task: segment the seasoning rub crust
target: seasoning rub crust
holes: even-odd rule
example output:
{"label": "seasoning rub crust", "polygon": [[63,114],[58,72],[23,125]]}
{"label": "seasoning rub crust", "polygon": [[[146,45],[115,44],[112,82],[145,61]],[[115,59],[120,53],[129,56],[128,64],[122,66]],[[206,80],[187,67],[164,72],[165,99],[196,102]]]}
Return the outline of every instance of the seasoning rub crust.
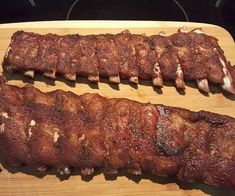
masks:
{"label": "seasoning rub crust", "polygon": [[167,36],[162,32],[157,35],[145,36],[146,35],[131,34],[128,30],[115,35],[110,34],[90,35],[67,35],[61,36],[53,34],[41,35],[34,33],[19,31],[13,34],[11,41],[3,62],[3,69],[10,72],[15,71],[23,72],[25,75],[33,78],[36,71],[50,78],[56,78],[56,75],[61,75],[69,80],[76,81],[77,76],[82,76],[86,77],[93,82],[98,82],[102,76],[108,78],[110,82],[119,84],[121,79],[127,79],[132,83],[138,83],[140,79],[151,80],[154,86],[163,87],[163,82],[169,80],[174,81],[177,88],[185,89],[185,81],[195,81],[199,89],[205,92],[210,92],[209,83],[214,83],[222,86],[225,91],[235,94],[235,69],[225,57],[223,51],[218,44],[218,40],[211,36],[205,34],[201,29],[197,29],[190,31],[184,27],[179,29],[177,33]]}
{"label": "seasoning rub crust", "polygon": [[116,99],[108,99],[97,94],[85,94],[80,96],[60,90],[44,93],[28,84],[22,88],[6,84],[4,79],[0,77],[0,158],[11,165],[18,166],[25,164],[42,172],[51,167],[57,167],[59,175],[70,174],[72,168],[81,168],[81,175],[90,175],[98,168],[109,174],[116,174],[119,170],[124,169],[136,175],[147,172],[160,176],[166,176],[175,175],[180,179],[187,182],[197,181],[212,185],[229,187],[235,190],[235,118],[203,111],[194,112],[184,109],[146,103],[140,103],[122,98]]}

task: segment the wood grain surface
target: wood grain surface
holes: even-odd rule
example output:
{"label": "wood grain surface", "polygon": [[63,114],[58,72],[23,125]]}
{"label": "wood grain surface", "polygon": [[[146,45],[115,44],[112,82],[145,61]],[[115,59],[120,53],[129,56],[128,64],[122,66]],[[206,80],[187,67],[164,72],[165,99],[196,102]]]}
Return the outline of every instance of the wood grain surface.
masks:
{"label": "wood grain surface", "polygon": [[[7,166],[2,166],[3,171],[0,174],[0,195],[208,195],[234,195],[235,193],[227,189],[218,188],[198,183],[184,183],[175,179],[155,177],[147,174],[137,177],[131,175],[126,173],[120,173],[116,178],[106,177],[99,171],[92,177],[88,179],[82,179],[79,171],[75,171],[69,178],[61,178],[55,175],[55,170],[47,172],[47,175],[41,175],[27,167],[15,168]],[[103,80],[97,85],[90,83],[84,78],[78,78],[76,83],[70,82],[62,78],[53,81],[37,75],[33,81],[16,74],[12,74],[2,73],[2,67],[0,67],[0,74],[5,76],[9,80],[9,84],[23,86],[26,82],[31,84],[45,92],[57,89],[62,89],[67,91],[71,91],[79,95],[87,92],[96,93],[108,97],[123,97],[142,102],[148,102],[176,106],[186,108],[195,111],[204,110],[229,115],[235,117],[235,96],[227,93],[222,93],[221,88],[210,86],[214,93],[205,94],[201,94],[194,83],[187,83],[187,87],[185,91],[177,91],[173,83],[167,83],[162,90],[153,88],[150,81],[143,81],[137,86],[130,85],[127,81],[123,81],[118,85],[110,85],[107,80]],[[12,33],[18,30],[30,31],[43,34],[45,33],[68,34],[78,33],[81,34],[117,33],[123,30],[127,29],[134,33],[157,34],[161,31],[165,31],[169,35],[176,32],[179,27],[186,26],[190,29],[201,28],[208,34],[214,36],[219,39],[219,44],[225,52],[227,59],[233,64],[235,64],[235,44],[230,34],[224,29],[218,26],[200,23],[168,22],[142,21],[49,21],[44,22],[0,24],[0,60],[1,62],[11,38]]]}

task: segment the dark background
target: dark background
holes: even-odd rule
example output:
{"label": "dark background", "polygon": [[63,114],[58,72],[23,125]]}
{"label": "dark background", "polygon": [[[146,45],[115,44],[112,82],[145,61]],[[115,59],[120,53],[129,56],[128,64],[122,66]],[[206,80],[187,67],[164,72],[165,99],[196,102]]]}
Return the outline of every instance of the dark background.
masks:
{"label": "dark background", "polygon": [[[92,19],[93,20],[141,20],[186,21],[186,18],[181,10],[174,0],[78,0],[78,3],[74,6],[69,19],[74,20]],[[32,0],[36,3],[33,7],[29,0],[0,0],[0,23],[15,22],[49,20],[65,20],[69,9],[75,0]],[[222,0],[218,7],[215,7],[217,0],[177,0],[187,13],[190,22],[204,22],[219,25],[227,29],[233,36],[235,38],[235,0]]]}

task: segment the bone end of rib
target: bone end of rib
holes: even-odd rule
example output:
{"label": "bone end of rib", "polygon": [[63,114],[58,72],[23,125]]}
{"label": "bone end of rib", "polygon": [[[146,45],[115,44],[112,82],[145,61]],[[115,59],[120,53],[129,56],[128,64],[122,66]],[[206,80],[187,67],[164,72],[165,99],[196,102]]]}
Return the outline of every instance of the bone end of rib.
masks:
{"label": "bone end of rib", "polygon": [[49,78],[55,79],[56,75],[55,77],[55,71],[51,72],[44,72],[43,75]]}
{"label": "bone end of rib", "polygon": [[177,88],[182,89],[186,89],[184,81],[180,78],[176,78],[175,83]]}
{"label": "bone end of rib", "polygon": [[235,88],[232,84],[232,80],[230,74],[226,75],[223,77],[223,82],[222,87],[224,90],[233,94],[235,94]]}
{"label": "bone end of rib", "polygon": [[58,168],[58,171],[60,175],[69,175],[71,172],[69,167],[65,167],[63,168]]}
{"label": "bone end of rib", "polygon": [[154,78],[153,79],[153,85],[159,87],[163,87],[163,81],[161,77],[156,77]]}
{"label": "bone end of rib", "polygon": [[120,77],[118,76],[109,76],[109,80],[110,82],[119,84],[120,82]]}
{"label": "bone end of rib", "polygon": [[176,74],[176,78],[175,83],[177,88],[184,89],[185,89],[185,85],[183,77],[183,73],[181,65],[178,63],[177,68]]}
{"label": "bone end of rib", "polygon": [[133,76],[131,77],[130,77],[129,81],[133,83],[138,84],[138,77],[137,76]]}
{"label": "bone end of rib", "polygon": [[25,71],[24,74],[26,76],[32,78],[34,78],[34,71],[30,70],[29,71]]}
{"label": "bone end of rib", "polygon": [[211,92],[210,91],[210,90],[209,86],[208,81],[207,79],[197,79],[199,80],[195,80],[197,81],[197,85],[199,89],[207,93]]}
{"label": "bone end of rib", "polygon": [[127,171],[132,174],[137,175],[141,175],[142,173],[141,169],[128,169]]}
{"label": "bone end of rib", "polygon": [[89,81],[95,82],[99,82],[99,76],[95,76],[89,75],[88,78]]}
{"label": "bone end of rib", "polygon": [[204,34],[204,30],[203,32],[202,28],[197,28],[191,31],[199,34]]}
{"label": "bone end of rib", "polygon": [[76,81],[76,74],[65,74],[64,77],[69,80],[72,81]]}
{"label": "bone end of rib", "polygon": [[159,34],[161,36],[167,36],[167,33],[164,31],[160,31]]}
{"label": "bone end of rib", "polygon": [[220,55],[219,54],[219,59],[221,63],[223,68],[223,72],[224,74],[222,87],[224,90],[233,94],[235,94],[235,86],[234,88],[232,78],[229,71],[226,66],[226,62],[224,61]]}
{"label": "bone end of rib", "polygon": [[81,174],[85,176],[86,175],[92,175],[94,172],[94,168],[85,168],[81,169]]}
{"label": "bone end of rib", "polygon": [[179,28],[178,32],[187,33],[189,32],[188,28],[186,26],[182,26],[184,27]]}
{"label": "bone end of rib", "polygon": [[40,172],[45,172],[47,169],[47,167],[39,167],[35,169]]}
{"label": "bone end of rib", "polygon": [[130,31],[128,29],[124,29],[126,30],[122,31],[122,33],[126,34],[130,34]]}

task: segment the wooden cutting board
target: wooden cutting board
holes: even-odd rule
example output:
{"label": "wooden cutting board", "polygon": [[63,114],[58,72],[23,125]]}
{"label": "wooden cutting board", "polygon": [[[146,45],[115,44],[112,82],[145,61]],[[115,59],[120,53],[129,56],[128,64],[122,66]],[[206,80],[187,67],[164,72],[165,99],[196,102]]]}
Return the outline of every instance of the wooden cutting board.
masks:
{"label": "wooden cutting board", "polygon": [[[18,169],[5,166],[0,174],[0,195],[101,195],[198,195],[215,194],[234,195],[235,193],[228,190],[196,183],[190,184],[181,182],[174,179],[154,177],[146,174],[139,177],[135,177],[128,174],[121,174],[115,179],[106,179],[102,173],[97,173],[92,179],[82,179],[77,170],[74,174],[67,179],[60,179],[51,170],[46,176],[42,176],[26,167]],[[35,80],[29,80],[19,75],[4,74],[7,78],[10,84],[21,86],[26,82],[33,83],[34,86],[46,92],[57,89],[62,89],[68,91],[72,91],[79,95],[88,92],[100,94],[107,97],[123,97],[142,102],[149,102],[181,107],[187,108],[194,111],[203,110],[225,114],[235,117],[235,97],[227,93],[222,94],[220,89],[212,87],[215,92],[207,95],[199,92],[195,84],[189,82],[185,93],[176,90],[172,83],[168,85],[161,90],[155,89],[151,86],[151,82],[142,82],[138,87],[129,85],[126,81],[119,85],[110,85],[105,79],[97,85],[91,84],[84,78],[79,78],[77,83],[69,82],[61,78],[53,82],[40,76],[36,76]],[[18,30],[32,31],[38,33],[43,33],[69,34],[76,33],[83,34],[116,33],[127,29],[134,33],[157,34],[161,31],[165,31],[169,35],[176,32],[179,27],[186,26],[190,29],[201,28],[208,34],[214,36],[219,39],[219,44],[225,52],[226,57],[233,64],[235,64],[235,44],[230,34],[224,29],[218,26],[200,23],[139,21],[52,21],[48,22],[40,22],[24,23],[4,24],[0,25],[0,60],[1,62],[11,38],[12,33]],[[0,72],[2,75],[2,68],[0,68]]]}

